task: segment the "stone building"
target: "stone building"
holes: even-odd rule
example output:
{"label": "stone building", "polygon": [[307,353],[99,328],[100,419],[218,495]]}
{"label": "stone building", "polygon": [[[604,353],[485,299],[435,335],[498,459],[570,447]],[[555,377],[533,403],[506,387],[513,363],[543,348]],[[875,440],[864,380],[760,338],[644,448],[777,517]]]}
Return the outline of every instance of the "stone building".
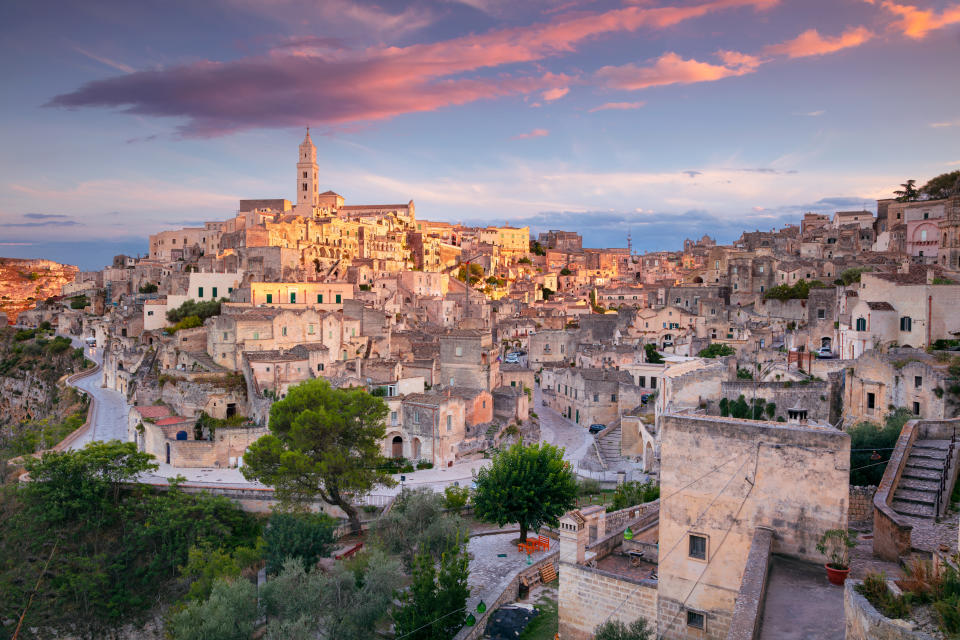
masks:
{"label": "stone building", "polygon": [[547,367],[542,371],[540,384],[544,401],[550,407],[576,423],[585,426],[593,424],[609,424],[617,420],[623,411],[638,406],[641,401],[641,390],[628,372],[614,369],[586,369],[575,367]]}
{"label": "stone building", "polygon": [[950,390],[955,388],[955,379],[949,368],[949,362],[939,362],[936,357],[921,350],[899,348],[886,353],[871,350],[864,353],[846,371],[843,401],[844,413],[849,425],[860,421],[869,421],[881,424],[892,409],[901,407],[906,408],[919,418],[932,420],[953,418],[960,414],[960,398]]}
{"label": "stone building", "polygon": [[384,446],[384,454],[391,457],[404,457],[411,460],[428,460],[438,467],[449,466],[456,462],[458,447],[465,437],[465,401],[461,396],[450,393],[412,393],[403,397],[400,404],[401,415],[398,424],[393,424],[392,417],[388,423]]}
{"label": "stone building", "polygon": [[498,386],[500,378],[498,356],[499,349],[493,344],[492,334],[486,330],[461,329],[450,331],[439,336],[440,352],[440,384],[452,387],[463,387],[490,390]]}

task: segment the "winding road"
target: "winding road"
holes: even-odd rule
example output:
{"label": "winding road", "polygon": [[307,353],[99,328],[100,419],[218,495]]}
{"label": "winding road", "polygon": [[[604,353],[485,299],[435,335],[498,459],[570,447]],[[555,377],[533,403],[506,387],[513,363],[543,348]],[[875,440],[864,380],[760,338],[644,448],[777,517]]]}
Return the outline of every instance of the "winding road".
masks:
{"label": "winding road", "polygon": [[[123,441],[127,441],[127,429],[129,406],[124,395],[116,391],[102,387],[102,373],[99,368],[94,372],[77,379],[72,385],[88,394],[94,399],[93,414],[89,429],[71,444],[71,449],[79,449],[94,441],[106,441],[115,439]],[[75,347],[83,348],[86,357],[100,365],[102,364],[102,349],[88,347],[78,338],[68,335]]]}

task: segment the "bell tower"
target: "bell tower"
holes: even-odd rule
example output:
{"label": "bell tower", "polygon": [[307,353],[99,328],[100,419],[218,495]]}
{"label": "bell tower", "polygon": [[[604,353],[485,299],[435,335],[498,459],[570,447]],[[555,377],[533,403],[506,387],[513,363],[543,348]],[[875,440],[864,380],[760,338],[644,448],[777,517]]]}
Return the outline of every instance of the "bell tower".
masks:
{"label": "bell tower", "polygon": [[311,139],[308,126],[305,137],[299,148],[296,176],[296,190],[297,196],[296,201],[298,209],[310,211],[300,211],[298,215],[305,215],[312,212],[312,208],[318,205],[318,166],[316,160],[316,148]]}
{"label": "bell tower", "polygon": [[942,237],[939,250],[939,258],[941,266],[954,275],[960,274],[960,179],[959,177],[947,199],[945,206],[944,217],[939,224]]}

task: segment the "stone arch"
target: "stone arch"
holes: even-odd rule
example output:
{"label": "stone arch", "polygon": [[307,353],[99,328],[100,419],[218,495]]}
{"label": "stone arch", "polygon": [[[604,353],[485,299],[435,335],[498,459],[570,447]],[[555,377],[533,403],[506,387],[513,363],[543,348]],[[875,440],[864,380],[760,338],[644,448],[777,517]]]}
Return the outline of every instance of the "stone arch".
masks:
{"label": "stone arch", "polygon": [[828,348],[828,349],[832,348],[832,338],[828,336],[825,336],[821,338],[821,348]]}
{"label": "stone arch", "polygon": [[422,453],[422,441],[418,438],[413,438],[412,445],[411,460],[420,460]]}

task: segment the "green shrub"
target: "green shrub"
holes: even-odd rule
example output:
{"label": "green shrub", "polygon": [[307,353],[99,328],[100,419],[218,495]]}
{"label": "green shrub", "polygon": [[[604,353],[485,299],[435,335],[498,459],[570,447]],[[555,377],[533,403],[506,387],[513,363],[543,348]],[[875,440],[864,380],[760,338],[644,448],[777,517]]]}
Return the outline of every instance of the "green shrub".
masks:
{"label": "green shrub", "polygon": [[444,505],[447,510],[459,513],[465,507],[469,500],[471,490],[467,487],[461,487],[450,485],[445,488],[444,493]]}
{"label": "green shrub", "polygon": [[704,358],[713,358],[734,355],[735,351],[730,345],[719,343],[711,343],[709,346],[701,350],[697,355]]}
{"label": "green shrub", "polygon": [[614,511],[640,504],[644,504],[658,499],[660,495],[660,486],[648,481],[644,483],[636,482],[628,482],[618,485],[614,493],[612,504],[607,509],[607,511]]}
{"label": "green shrub", "polygon": [[909,615],[910,609],[908,599],[901,595],[896,595],[888,588],[885,572],[871,572],[865,575],[862,584],[855,586],[856,591],[864,596],[881,614],[888,618],[905,618]]}
{"label": "green shrub", "polygon": [[71,309],[82,309],[89,305],[89,300],[86,295],[80,295],[70,298],[70,305]]}
{"label": "green shrub", "polygon": [[263,535],[264,541],[264,554],[268,573],[276,574],[282,567],[286,559],[293,558],[301,559],[305,567],[312,568],[320,557],[329,556],[334,540],[333,532],[338,524],[333,518],[325,514],[309,514],[276,512],[271,515]]}
{"label": "green shrub", "polygon": [[424,460],[420,460],[416,465],[416,470],[431,469],[435,466],[431,461]]}

